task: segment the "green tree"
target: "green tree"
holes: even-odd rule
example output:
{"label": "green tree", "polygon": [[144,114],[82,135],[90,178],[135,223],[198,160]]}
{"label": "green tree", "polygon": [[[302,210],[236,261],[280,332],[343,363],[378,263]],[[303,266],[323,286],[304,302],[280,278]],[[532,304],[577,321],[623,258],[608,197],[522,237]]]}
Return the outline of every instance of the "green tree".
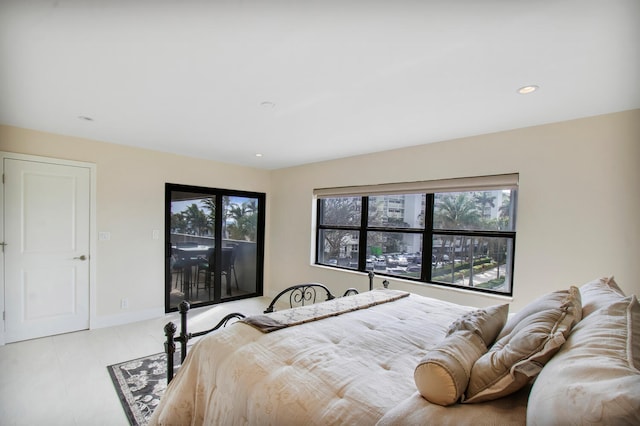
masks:
{"label": "green tree", "polygon": [[215,218],[216,210],[215,201],[215,197],[211,197],[205,198],[201,200],[204,207],[208,212],[207,215],[207,221],[210,231],[210,236],[215,236]]}
{"label": "green tree", "polygon": [[207,215],[193,202],[186,210],[182,212],[187,223],[187,232],[193,235],[205,235],[209,227]]}
{"label": "green tree", "polygon": [[499,208],[498,225],[498,229],[508,229],[512,227],[510,222],[512,210],[511,201],[511,192],[504,195],[502,201],[501,205]]}
{"label": "green tree", "polygon": [[[349,226],[359,225],[361,217],[361,199],[354,197],[339,197],[335,198],[326,198],[321,201],[321,223],[326,225]],[[339,258],[341,247],[345,245],[351,239],[352,231],[335,229],[337,230],[326,231],[323,233],[324,245],[323,251],[327,254],[329,258]]]}
{"label": "green tree", "polygon": [[478,222],[480,215],[477,209],[476,203],[470,197],[468,193],[458,193],[453,195],[449,194],[444,194],[437,197],[437,204],[435,214],[435,220],[437,228],[442,229],[452,229],[469,228],[475,226]]}
{"label": "green tree", "polygon": [[[434,216],[434,227],[440,229],[456,230],[457,229],[472,229],[479,223],[480,214],[477,209],[477,205],[467,192],[452,194],[438,194],[436,197],[436,210]],[[468,245],[465,236],[459,236],[460,250],[469,249],[471,262],[470,269],[469,285],[473,287],[473,251],[474,245],[473,238]],[[455,258],[456,236],[449,237],[451,252],[451,266],[452,282],[455,282]]]}
{"label": "green tree", "polygon": [[183,233],[187,233],[188,228],[188,224],[184,215],[181,211],[180,213],[173,213],[171,216],[171,232]]}
{"label": "green tree", "polygon": [[248,214],[256,214],[258,211],[257,200],[255,199],[250,199],[250,200],[244,203],[243,204],[243,205],[245,209]]}
{"label": "green tree", "polygon": [[231,203],[227,210],[226,217],[230,219],[229,223],[227,225],[227,230],[230,238],[240,240],[255,241],[257,234],[257,202],[254,200],[241,203],[243,204]]}
{"label": "green tree", "polygon": [[[406,247],[402,234],[396,233],[386,233],[385,246],[385,253],[401,253],[405,251]],[[387,226],[394,228],[407,228],[411,226],[408,223],[403,221],[401,218],[387,218]]]}
{"label": "green tree", "polygon": [[[480,229],[497,229],[497,220],[491,217],[491,212],[486,212],[486,208],[489,207],[494,208],[496,196],[492,195],[492,192],[485,191],[474,193],[474,200],[480,207]],[[488,244],[484,237],[480,237],[471,243],[471,250],[475,249],[474,243],[481,250],[482,254],[487,254],[485,248]],[[472,286],[473,274],[474,254],[472,250],[470,257],[471,258],[470,265],[471,263],[470,284]]]}
{"label": "green tree", "polygon": [[480,192],[474,193],[474,199],[477,204],[480,205],[480,214],[482,218],[490,216],[485,214],[485,208],[488,206],[494,209],[496,196],[492,196],[490,192]]}

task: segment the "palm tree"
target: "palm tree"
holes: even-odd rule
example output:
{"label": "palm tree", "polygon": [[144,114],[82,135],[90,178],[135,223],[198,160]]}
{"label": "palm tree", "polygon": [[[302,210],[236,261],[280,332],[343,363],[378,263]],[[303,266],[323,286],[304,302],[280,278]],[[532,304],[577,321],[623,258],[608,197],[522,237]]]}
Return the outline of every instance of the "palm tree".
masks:
{"label": "palm tree", "polygon": [[173,213],[171,216],[171,231],[179,233],[186,233],[188,228],[187,222],[183,213]]}
{"label": "palm tree", "polygon": [[251,199],[247,202],[243,202],[243,208],[245,209],[246,213],[251,214],[257,213],[258,210],[257,201],[256,199]]}
{"label": "palm tree", "polygon": [[454,196],[450,194],[436,195],[437,206],[436,207],[434,226],[440,229],[454,229],[467,228],[476,224],[480,216],[474,200],[470,199],[468,193],[459,193]]}
{"label": "palm tree", "polygon": [[215,203],[215,197],[212,196],[207,198],[202,199],[202,204],[208,211],[207,218],[208,224],[210,228],[210,234],[215,237],[215,216],[216,212]]}
{"label": "palm tree", "polygon": [[497,229],[507,229],[511,227],[510,220],[512,212],[512,205],[511,201],[512,197],[511,198],[512,193],[510,191],[507,196],[506,193],[502,200],[502,203],[499,209],[498,226],[500,227]]}
{"label": "palm tree", "polygon": [[[453,194],[440,194],[436,195],[436,208],[434,220],[434,228],[450,230],[467,229],[471,228],[478,223],[480,216],[475,201],[469,197],[469,193],[462,193]],[[451,270],[452,276],[452,282],[454,282],[455,272],[455,237],[451,237],[451,242],[450,246],[453,251],[452,256]],[[473,241],[469,244],[471,264],[470,272],[469,285],[473,286]],[[466,237],[460,236],[461,251],[466,247]]]}
{"label": "palm tree", "polygon": [[253,200],[248,202],[244,202],[240,205],[236,203],[232,203],[227,210],[226,216],[232,220],[230,222],[227,226],[230,238],[240,240],[255,241],[257,233],[257,202]]}
{"label": "palm tree", "polygon": [[202,210],[193,202],[186,210],[182,212],[188,225],[188,231],[194,235],[203,235],[207,231],[208,227],[208,220],[203,210]]}
{"label": "palm tree", "polygon": [[242,239],[241,230],[239,224],[241,220],[243,215],[243,211],[240,205],[236,203],[231,203],[228,208],[225,215],[229,220],[227,224],[227,229],[229,238],[234,239]]}
{"label": "palm tree", "polygon": [[496,207],[495,206],[495,202],[496,196],[492,196],[490,192],[478,192],[474,194],[474,198],[476,203],[480,205],[481,209],[481,217],[487,217],[491,215],[485,215],[485,209],[488,205],[492,208]]}
{"label": "palm tree", "polygon": [[495,260],[497,265],[496,270],[496,279],[500,279],[500,264],[504,257],[504,252],[506,252],[506,248],[503,239],[497,239],[493,241],[492,247],[494,252]]}

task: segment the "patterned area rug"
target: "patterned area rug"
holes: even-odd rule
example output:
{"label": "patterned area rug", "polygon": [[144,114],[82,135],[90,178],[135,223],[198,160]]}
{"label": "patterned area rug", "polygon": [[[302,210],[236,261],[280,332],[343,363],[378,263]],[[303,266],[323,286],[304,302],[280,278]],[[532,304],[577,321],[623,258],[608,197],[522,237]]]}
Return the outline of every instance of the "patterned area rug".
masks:
{"label": "patterned area rug", "polygon": [[146,426],[151,416],[166,388],[166,353],[157,354],[108,366],[108,370],[130,424],[137,426]]}

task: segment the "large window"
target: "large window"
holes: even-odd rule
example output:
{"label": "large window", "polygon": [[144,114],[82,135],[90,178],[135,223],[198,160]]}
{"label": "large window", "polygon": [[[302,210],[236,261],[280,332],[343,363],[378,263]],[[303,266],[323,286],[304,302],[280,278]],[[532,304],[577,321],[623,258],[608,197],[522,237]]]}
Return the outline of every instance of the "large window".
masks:
{"label": "large window", "polygon": [[407,279],[500,294],[512,295],[515,233],[515,218],[517,191],[517,174],[493,177],[370,187],[326,189],[317,191],[317,207],[316,264],[361,271],[373,271],[377,274],[401,277]]}
{"label": "large window", "polygon": [[167,312],[176,310],[181,300],[187,300],[195,307],[261,295],[263,287],[263,263],[265,194],[241,191],[170,184],[166,184],[166,277],[165,308]]}

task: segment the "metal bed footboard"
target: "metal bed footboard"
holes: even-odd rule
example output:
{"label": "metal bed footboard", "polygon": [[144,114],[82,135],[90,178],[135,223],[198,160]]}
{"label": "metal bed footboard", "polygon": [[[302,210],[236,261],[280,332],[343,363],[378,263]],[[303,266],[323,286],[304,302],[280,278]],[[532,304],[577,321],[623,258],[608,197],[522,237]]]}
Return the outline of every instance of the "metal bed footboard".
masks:
{"label": "metal bed footboard", "polygon": [[180,363],[184,362],[187,354],[187,343],[193,338],[202,336],[207,334],[227,325],[232,320],[245,318],[245,315],[238,313],[232,313],[227,315],[216,325],[210,329],[204,331],[191,333],[187,331],[188,325],[187,315],[191,305],[186,301],[182,301],[179,306],[180,320],[180,334],[176,336],[177,326],[172,322],[167,323],[164,328],[166,338],[165,345],[165,352],[167,356],[167,385],[172,380],[174,373],[174,355],[176,351],[176,342],[180,342],[181,350]]}

